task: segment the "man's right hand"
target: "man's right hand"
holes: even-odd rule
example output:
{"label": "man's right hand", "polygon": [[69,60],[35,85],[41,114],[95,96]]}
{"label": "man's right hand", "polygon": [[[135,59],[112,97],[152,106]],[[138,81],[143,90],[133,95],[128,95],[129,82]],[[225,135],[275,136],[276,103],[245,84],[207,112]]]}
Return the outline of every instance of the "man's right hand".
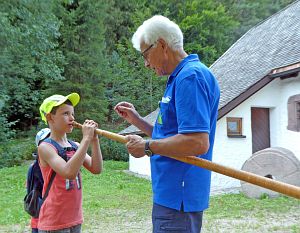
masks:
{"label": "man's right hand", "polygon": [[130,103],[126,102],[119,102],[114,108],[114,109],[118,115],[124,119],[131,124],[134,124],[134,121],[141,117],[140,116],[138,112],[135,109],[134,105]]}

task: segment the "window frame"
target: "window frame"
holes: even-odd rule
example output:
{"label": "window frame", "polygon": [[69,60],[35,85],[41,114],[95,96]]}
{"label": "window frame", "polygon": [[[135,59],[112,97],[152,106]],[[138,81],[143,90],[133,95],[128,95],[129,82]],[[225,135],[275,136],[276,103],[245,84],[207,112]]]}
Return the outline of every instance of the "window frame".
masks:
{"label": "window frame", "polygon": [[288,120],[287,129],[296,132],[300,132],[300,94],[298,94],[296,95],[290,96],[288,100],[287,106]]}
{"label": "window frame", "polygon": [[[226,117],[226,121],[227,135],[229,137],[238,137],[245,138],[245,137],[242,133],[242,118],[240,117]],[[236,123],[237,125],[237,129],[235,130],[231,130],[229,126],[229,123]]]}

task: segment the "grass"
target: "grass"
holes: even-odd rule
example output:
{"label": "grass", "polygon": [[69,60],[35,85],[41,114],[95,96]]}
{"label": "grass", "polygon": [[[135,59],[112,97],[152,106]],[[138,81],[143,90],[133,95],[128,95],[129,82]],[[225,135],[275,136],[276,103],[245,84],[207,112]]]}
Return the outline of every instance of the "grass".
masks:
{"label": "grass", "polygon": [[[151,185],[150,181],[124,173],[124,170],[128,169],[128,163],[122,162],[105,161],[104,166],[104,172],[98,176],[93,175],[83,170],[83,191],[84,195],[83,206],[85,221],[83,227],[83,232],[97,232],[104,233],[108,232],[145,233],[151,232],[151,214],[152,202]],[[260,199],[250,199],[241,194],[227,194],[212,197],[210,207],[205,213],[202,232],[206,233],[211,232],[257,232],[261,233],[266,232],[281,232],[300,233],[300,201],[296,199],[282,196],[275,199],[268,199],[267,197]],[[0,232],[29,232],[28,221],[29,223],[29,216],[23,209],[23,198],[25,194],[25,182],[28,165],[0,169],[0,175],[1,179],[0,186]]]}

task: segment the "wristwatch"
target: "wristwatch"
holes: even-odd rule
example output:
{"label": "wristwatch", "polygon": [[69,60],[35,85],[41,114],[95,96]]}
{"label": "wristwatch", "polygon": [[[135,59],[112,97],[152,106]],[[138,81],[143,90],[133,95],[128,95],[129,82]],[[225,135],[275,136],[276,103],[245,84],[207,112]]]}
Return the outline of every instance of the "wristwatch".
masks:
{"label": "wristwatch", "polygon": [[154,154],[153,153],[150,148],[149,143],[150,145],[150,140],[146,140],[145,147],[145,154],[150,157]]}

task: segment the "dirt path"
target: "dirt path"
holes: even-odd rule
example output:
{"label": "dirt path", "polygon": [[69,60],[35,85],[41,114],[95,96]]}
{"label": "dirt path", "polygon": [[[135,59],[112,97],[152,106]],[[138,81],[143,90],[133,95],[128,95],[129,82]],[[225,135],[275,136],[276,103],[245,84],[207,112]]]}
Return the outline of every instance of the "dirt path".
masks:
{"label": "dirt path", "polygon": [[[300,208],[294,207],[288,213],[280,214],[269,213],[267,218],[254,218],[250,215],[248,218],[232,219],[228,219],[206,220],[204,217],[202,233],[300,233]],[[126,221],[125,217],[123,221],[118,221],[110,222],[110,224],[105,224],[98,218],[88,222],[89,224],[88,230],[84,227],[83,233],[151,233],[151,219],[140,219],[141,221],[135,221],[128,215],[130,221]],[[15,226],[7,227],[0,226],[0,233],[30,233],[29,227],[23,227],[16,225]],[[121,213],[122,215],[126,215],[126,213]]]}

